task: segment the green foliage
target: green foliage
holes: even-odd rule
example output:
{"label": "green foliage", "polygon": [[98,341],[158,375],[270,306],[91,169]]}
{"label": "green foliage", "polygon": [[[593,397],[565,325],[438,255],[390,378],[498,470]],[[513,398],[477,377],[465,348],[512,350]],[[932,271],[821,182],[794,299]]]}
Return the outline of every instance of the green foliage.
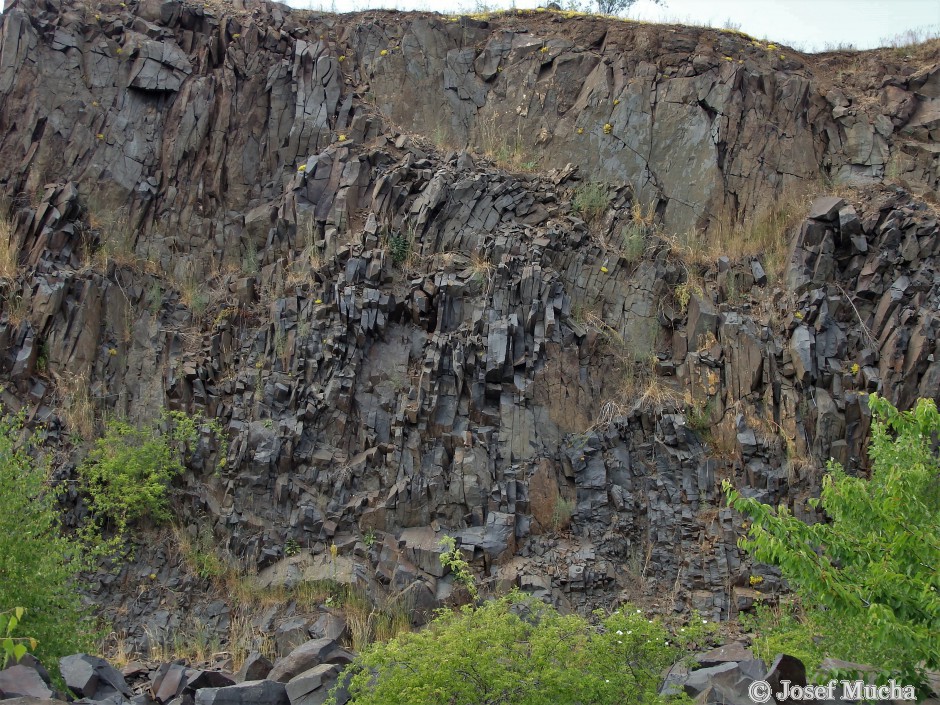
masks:
{"label": "green foliage", "polygon": [[224,465],[227,448],[218,422],[176,411],[165,411],[158,422],[136,428],[123,421],[109,421],[103,437],[98,440],[78,470],[79,480],[88,497],[88,503],[93,519],[89,528],[95,533],[109,527],[115,532],[109,550],[118,549],[131,523],[147,517],[159,523],[170,518],[167,495],[170,482],[184,471],[184,458],[195,447],[201,430],[207,430],[219,440],[219,466]]}
{"label": "green foliage", "polygon": [[407,260],[411,252],[412,244],[411,240],[404,233],[396,233],[390,237],[388,242],[389,250],[393,263],[398,266],[403,265]]}
{"label": "green foliage", "polygon": [[559,495],[556,499],[552,514],[552,527],[555,532],[568,528],[575,513],[576,507],[575,501],[571,499],[566,499]]}
{"label": "green foliage", "polygon": [[684,314],[687,312],[690,301],[693,296],[702,296],[703,292],[696,282],[690,279],[676,286],[674,296],[681,313]]}
{"label": "green foliage", "polygon": [[374,530],[370,529],[363,536],[363,542],[369,549],[375,545],[377,539],[376,534]]}
{"label": "green foliage", "polygon": [[225,575],[228,567],[217,551],[216,547],[217,543],[210,526],[203,524],[198,527],[193,537],[184,527],[174,527],[173,532],[182,555],[191,572],[204,579],[216,579]]}
{"label": "green foliage", "polygon": [[[80,544],[61,533],[57,505],[60,488],[48,484],[45,471],[29,457],[29,443],[21,443],[22,417],[0,419],[0,611],[0,632],[0,640],[5,656],[18,654],[27,642],[36,657],[52,669],[60,656],[93,648],[94,638],[86,608],[82,604],[77,581],[78,572],[90,566]],[[14,634],[22,625],[29,636],[22,640]]]}
{"label": "green foliage", "polygon": [[808,614],[799,608],[798,604],[781,605],[777,607],[759,603],[752,614],[742,614],[740,620],[743,627],[755,634],[752,640],[752,648],[756,656],[770,664],[778,654],[785,653],[800,659],[810,670],[816,669],[825,654],[819,642],[819,626],[812,620],[817,616],[813,613]]}
{"label": "green foliage", "polygon": [[933,400],[920,399],[912,411],[900,412],[884,399],[872,394],[869,400],[873,418],[869,455],[872,462],[871,480],[848,476],[836,462],[830,461],[818,504],[832,521],[809,525],[795,518],[784,506],[775,509],[743,496],[725,483],[729,503],[753,521],[748,535],[739,544],[761,561],[778,566],[806,605],[812,605],[807,623],[818,629],[832,650],[827,655],[857,661],[860,652],[886,679],[890,675],[909,683],[923,683],[923,669],[940,669],[940,467],[935,444],[940,434],[940,415]]}
{"label": "green foliage", "polygon": [[608,207],[609,201],[606,188],[603,184],[596,182],[589,182],[581,185],[574,190],[571,207],[573,211],[579,214],[586,222],[593,222],[602,216]]}
{"label": "green foliage", "polygon": [[[595,0],[599,14],[612,15],[626,13],[633,5],[638,0]],[[657,4],[662,4],[665,0],[651,0]]]}
{"label": "green foliage", "polygon": [[556,610],[529,596],[515,592],[476,607],[468,605],[456,611],[443,611],[421,632],[401,634],[387,643],[371,645],[358,657],[349,688],[354,705],[398,705],[402,704],[443,705],[541,705],[545,703],[591,703],[595,705],[666,702],[658,693],[662,672],[682,658],[683,649],[702,637],[702,630],[688,627],[675,634],[630,607],[605,616],[598,614],[594,624],[577,615],[562,616]]}
{"label": "green foliage", "polygon": [[148,288],[147,297],[148,309],[153,317],[159,314],[163,299],[163,292],[160,284],[158,280],[154,279]]}
{"label": "green foliage", "polygon": [[624,258],[631,263],[639,261],[643,256],[646,250],[647,240],[647,229],[645,225],[641,223],[631,222],[624,226],[623,231],[623,246],[622,250]]}
{"label": "green foliage", "polygon": [[288,538],[284,546],[284,555],[288,557],[295,556],[299,554],[301,550],[301,546],[297,540],[293,538]]}
{"label": "green foliage", "polygon": [[0,659],[0,669],[5,668],[12,662],[18,662],[27,652],[29,648],[36,649],[38,642],[34,637],[15,637],[15,632],[26,611],[22,606],[4,612],[0,612],[0,649],[2,649],[2,659]]}
{"label": "green foliage", "polygon": [[449,536],[445,536],[439,541],[440,545],[446,549],[440,556],[441,565],[451,571],[456,581],[464,586],[473,600],[478,599],[478,590],[472,572],[468,563],[463,557],[461,552],[456,546],[456,540]]}

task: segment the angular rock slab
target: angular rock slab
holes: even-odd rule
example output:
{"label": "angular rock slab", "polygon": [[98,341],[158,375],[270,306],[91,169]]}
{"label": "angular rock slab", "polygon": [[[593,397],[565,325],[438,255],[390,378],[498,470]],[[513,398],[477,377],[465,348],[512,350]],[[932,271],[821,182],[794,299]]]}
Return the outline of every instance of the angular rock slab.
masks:
{"label": "angular rock slab", "polygon": [[32,668],[22,665],[15,665],[0,671],[0,693],[4,699],[19,697],[48,698],[53,697],[53,692],[43,680],[40,674]]}
{"label": "angular rock slab", "polygon": [[307,642],[276,662],[268,676],[270,680],[286,683],[296,676],[314,667],[324,663],[344,665],[352,662],[354,656],[330,639],[322,638]]}
{"label": "angular rock slab", "polygon": [[69,689],[81,698],[92,698],[103,699],[115,694],[120,694],[129,698],[133,694],[122,675],[103,659],[85,654],[76,654],[60,658],[59,662],[60,672]]}
{"label": "angular rock slab", "polygon": [[195,705],[289,705],[290,703],[284,684],[270,680],[260,680],[258,681],[247,681],[236,685],[219,688],[205,688],[196,692]]}
{"label": "angular rock slab", "polygon": [[[337,679],[338,673],[338,666],[331,664],[321,664],[310,669],[291,679],[286,688],[291,705],[322,705],[328,699]],[[341,705],[346,699],[342,697],[337,697],[337,705]]]}

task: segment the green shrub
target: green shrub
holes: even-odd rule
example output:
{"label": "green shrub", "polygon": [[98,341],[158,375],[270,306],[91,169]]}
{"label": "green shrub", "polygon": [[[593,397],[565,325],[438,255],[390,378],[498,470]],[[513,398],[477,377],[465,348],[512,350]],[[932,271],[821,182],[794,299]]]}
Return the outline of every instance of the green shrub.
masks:
{"label": "green shrub", "polygon": [[818,627],[811,621],[814,616],[803,611],[798,603],[775,606],[759,603],[755,608],[753,614],[742,614],[740,620],[743,627],[754,634],[752,641],[752,648],[756,656],[770,664],[777,654],[784,653],[798,658],[811,672],[817,668],[825,654],[819,642],[820,637]]}
{"label": "green shrub", "polygon": [[223,465],[227,447],[222,439],[219,423],[198,416],[192,417],[182,412],[171,411],[162,413],[159,422],[136,427],[122,421],[113,420],[108,423],[103,437],[98,440],[78,470],[79,479],[87,497],[92,519],[90,527],[95,533],[108,529],[113,532],[112,547],[116,549],[123,542],[130,523],[147,518],[159,523],[169,519],[168,489],[172,480],[184,471],[183,460],[196,444],[201,429],[207,429],[220,440],[219,456]]}
{"label": "green shrub", "polygon": [[572,210],[580,215],[586,222],[592,222],[604,215],[609,203],[606,187],[602,184],[597,182],[589,182],[581,185],[575,189],[572,201]]}
{"label": "green shrub", "polygon": [[55,669],[59,657],[92,648],[94,637],[88,612],[83,606],[79,591],[78,572],[90,566],[81,545],[61,532],[57,505],[61,488],[48,484],[46,471],[29,457],[29,445],[19,443],[23,423],[20,417],[0,419],[0,613],[7,613],[3,631],[10,627],[10,616],[20,615],[22,622],[14,625],[15,631],[4,635],[14,640],[17,633],[26,636],[25,642],[12,642],[21,646],[35,638],[33,653],[51,670]]}
{"label": "green shrub", "polygon": [[641,223],[631,222],[624,226],[623,231],[623,255],[626,260],[631,263],[639,261],[643,256],[646,250],[647,242],[647,227]]}
{"label": "green shrub", "polygon": [[372,644],[357,658],[349,687],[352,703],[359,705],[397,705],[404,703],[463,705],[541,705],[545,703],[590,703],[594,705],[666,702],[658,693],[663,671],[682,658],[684,648],[703,639],[703,628],[687,627],[673,635],[657,620],[649,620],[635,608],[624,608],[593,623],[577,615],[562,616],[556,610],[529,596],[515,592],[475,607],[468,605],[456,611],[444,611],[421,632],[402,634],[388,642]]}
{"label": "green shrub", "polygon": [[566,499],[559,495],[556,499],[552,514],[552,524],[553,530],[557,532],[568,528],[576,511],[576,502],[572,499]]}
{"label": "green shrub", "polygon": [[408,259],[411,253],[412,245],[411,239],[402,233],[396,233],[389,238],[389,249],[392,260],[395,265],[400,266],[404,264]]}
{"label": "green shrub", "polygon": [[456,538],[445,536],[438,542],[444,549],[439,558],[441,565],[451,571],[456,582],[463,584],[471,598],[476,600],[478,596],[478,590],[469,563],[464,559],[460,550],[456,546]]}
{"label": "green shrub", "polygon": [[827,655],[856,662],[863,660],[880,670],[881,678],[895,677],[902,683],[924,685],[924,669],[940,669],[940,465],[935,444],[940,436],[940,415],[933,400],[920,399],[912,411],[900,412],[884,399],[872,394],[869,403],[873,416],[869,455],[872,462],[871,480],[850,476],[832,460],[823,481],[821,498],[810,503],[822,507],[832,521],[806,525],[782,506],[776,509],[740,495],[727,482],[724,487],[730,504],[752,521],[748,536],[739,543],[758,560],[776,565],[807,607],[805,619],[789,628],[804,628],[826,645]]}

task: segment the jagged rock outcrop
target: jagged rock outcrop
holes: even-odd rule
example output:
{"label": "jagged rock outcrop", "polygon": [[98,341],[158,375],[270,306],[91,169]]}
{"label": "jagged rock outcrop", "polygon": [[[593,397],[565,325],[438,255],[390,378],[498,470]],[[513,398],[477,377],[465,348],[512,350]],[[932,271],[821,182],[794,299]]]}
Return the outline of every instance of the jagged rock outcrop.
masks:
{"label": "jagged rock outcrop", "polygon": [[[878,86],[834,89],[813,72],[813,60],[716,30],[661,28],[528,12],[494,21],[373,13],[341,17],[293,12],[269,3],[217,12],[171,0],[88,7],[52,0],[13,0],[4,11],[0,49],[0,183],[12,198],[12,242],[21,274],[6,283],[0,326],[3,407],[23,410],[66,448],[79,448],[79,419],[97,409],[145,418],[166,404],[219,419],[230,438],[228,464],[213,474],[216,446],[204,438],[180,483],[180,511],[195,534],[205,529],[267,586],[328,578],[356,584],[373,594],[406,592],[417,616],[452,596],[453,580],[440,565],[440,537],[453,534],[486,581],[518,585],[574,610],[646,594],[663,610],[688,604],[718,618],[750,604],[752,573],[774,590],[780,578],[745,561],[735,544],[742,521],[721,504],[720,480],[731,476],[751,493],[808,517],[821,463],[832,456],[856,473],[866,469],[867,393],[878,390],[901,405],[938,391],[937,214],[900,186],[869,186],[850,197],[815,199],[793,241],[782,279],[760,257],[690,266],[662,234],[730,215],[744,216],[789,186],[824,175],[878,180],[893,158],[910,187],[936,190],[935,71],[900,61]],[[136,649],[170,637],[188,615],[222,636],[232,624],[232,605],[200,598],[206,582],[184,572],[172,546],[146,545],[120,576],[100,575],[94,594],[109,613],[134,583],[133,612],[111,612]],[[442,148],[395,125],[451,141],[540,155],[540,174],[506,172],[467,150]],[[270,613],[256,617],[259,630],[282,633],[284,650],[309,637],[336,638],[304,616]],[[588,222],[571,202],[589,182],[602,182],[602,213]],[[617,242],[626,227],[642,234],[640,253],[627,253]],[[663,230],[658,234],[636,215],[651,203]],[[82,520],[83,502],[72,488],[69,523]]]}

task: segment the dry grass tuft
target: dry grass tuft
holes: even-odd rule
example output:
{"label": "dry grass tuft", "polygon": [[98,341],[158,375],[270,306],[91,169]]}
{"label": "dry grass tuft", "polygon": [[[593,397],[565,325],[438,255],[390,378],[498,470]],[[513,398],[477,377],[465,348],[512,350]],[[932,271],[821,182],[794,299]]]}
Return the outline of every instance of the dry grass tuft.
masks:
{"label": "dry grass tuft", "polygon": [[[300,255],[291,261],[287,268],[286,282],[288,286],[296,286],[313,282],[314,274],[323,267],[323,257],[317,244],[318,234],[315,221],[311,218],[297,224],[298,245],[302,247]],[[257,272],[257,263],[255,263],[255,272]]]}
{"label": "dry grass tuft", "polygon": [[411,630],[411,622],[412,602],[405,592],[387,598],[380,604],[373,604],[366,594],[351,589],[347,594],[342,607],[350,633],[352,651],[359,652],[371,643],[388,641],[401,633]]}
{"label": "dry grass tuft", "polygon": [[6,210],[5,204],[0,201],[0,280],[14,280],[18,272],[17,251],[13,240],[14,234],[12,224],[5,214]]}
{"label": "dry grass tuft", "polygon": [[95,412],[88,375],[80,375],[64,372],[56,377],[56,387],[59,395],[60,415],[69,433],[84,439],[95,438]]}
{"label": "dry grass tuft", "polygon": [[719,257],[726,256],[734,263],[751,258],[759,259],[772,283],[780,280],[785,272],[792,232],[805,218],[811,197],[804,193],[796,193],[779,198],[762,211],[742,222],[735,223],[731,217],[722,218],[711,224],[707,232],[694,230],[684,233],[672,234],[660,232],[656,235],[667,248],[671,257],[684,263],[689,270],[711,266]]}
{"label": "dry grass tuft", "polygon": [[479,150],[500,168],[510,171],[532,172],[538,169],[539,161],[538,156],[528,153],[522,135],[522,125],[518,121],[514,135],[508,134],[506,130],[497,124],[497,116],[494,115],[479,122],[478,132],[479,136]]}

